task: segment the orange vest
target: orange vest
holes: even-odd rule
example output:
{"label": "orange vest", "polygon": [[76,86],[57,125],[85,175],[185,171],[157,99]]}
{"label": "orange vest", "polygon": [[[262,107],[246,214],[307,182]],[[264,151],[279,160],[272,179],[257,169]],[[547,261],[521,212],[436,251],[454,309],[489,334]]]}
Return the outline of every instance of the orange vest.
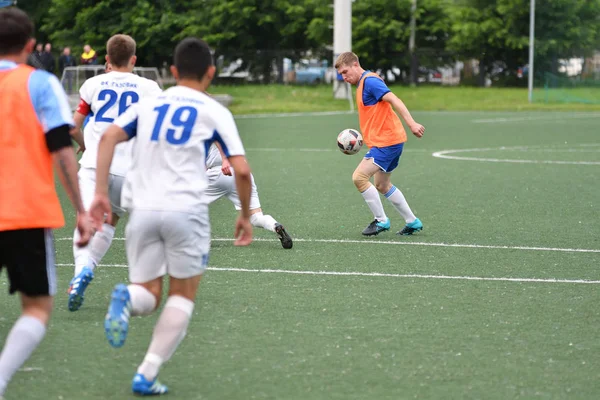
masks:
{"label": "orange vest", "polygon": [[34,68],[20,64],[17,68],[0,71],[0,231],[35,228],[58,228],[64,225],[63,214],[55,188],[52,157],[47,147],[43,128],[39,121],[30,97],[28,87],[29,78]]}
{"label": "orange vest", "polygon": [[356,90],[356,99],[358,111],[360,127],[365,144],[369,147],[386,147],[406,142],[407,138],[406,133],[400,119],[394,111],[390,103],[383,101],[371,106],[364,105],[363,100],[363,93],[364,83],[368,77],[374,77],[381,79],[377,74],[370,72],[363,76]]}

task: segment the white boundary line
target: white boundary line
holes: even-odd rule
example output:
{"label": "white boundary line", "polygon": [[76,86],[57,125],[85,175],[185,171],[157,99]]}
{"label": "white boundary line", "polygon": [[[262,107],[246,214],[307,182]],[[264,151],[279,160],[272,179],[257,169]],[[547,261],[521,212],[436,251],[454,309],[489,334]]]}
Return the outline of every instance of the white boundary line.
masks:
{"label": "white boundary line", "polygon": [[[452,156],[448,154],[475,152],[495,151],[502,150],[526,150],[531,146],[516,146],[512,147],[479,148],[443,150],[432,153],[432,156],[438,158],[455,160],[468,161],[491,162],[516,163],[527,164],[551,164],[574,165],[600,165],[600,162],[592,161],[566,161],[544,160],[514,159],[483,158],[477,157]],[[536,150],[539,148],[535,145]]]}
{"label": "white boundary line", "polygon": [[[319,271],[301,270],[258,269],[237,268],[223,267],[208,267],[206,270],[226,272],[272,273],[299,275],[351,276],[368,277],[379,277],[413,279],[433,279],[456,280],[479,281],[494,281],[507,282],[530,283],[559,283],[582,284],[600,284],[600,280],[587,280],[577,279],[573,280],[567,279],[562,279],[516,278],[492,277],[456,276],[417,274],[401,274],[358,272]],[[105,265],[101,264],[100,267],[126,268],[126,264],[109,264]],[[72,267],[74,264],[55,264],[61,267]]]}
{"label": "white boundary line", "polygon": [[[389,241],[377,240],[363,240],[341,239],[311,239],[293,238],[294,242],[315,243],[328,243],[351,244],[365,244],[370,245],[374,244],[385,245],[420,246],[459,248],[491,249],[508,250],[540,251],[557,252],[600,253],[600,249],[568,248],[537,247],[533,246],[516,246],[494,245],[461,244],[457,243],[414,242]],[[253,241],[262,242],[278,242],[278,239],[253,238]],[[235,239],[229,238],[213,238],[210,240],[219,242],[226,241],[232,241]],[[72,240],[73,239],[64,237],[55,239],[58,241]],[[116,237],[113,240],[123,241],[125,238]]]}

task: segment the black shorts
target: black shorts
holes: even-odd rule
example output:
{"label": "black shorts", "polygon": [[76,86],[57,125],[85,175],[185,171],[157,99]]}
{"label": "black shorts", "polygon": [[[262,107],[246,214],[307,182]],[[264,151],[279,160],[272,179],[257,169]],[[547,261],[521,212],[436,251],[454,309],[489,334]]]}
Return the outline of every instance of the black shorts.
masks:
{"label": "black shorts", "polygon": [[36,228],[7,231],[0,231],[0,271],[6,267],[10,284],[10,294],[20,292],[28,296],[53,296],[56,292],[56,279],[53,234],[51,229]]}

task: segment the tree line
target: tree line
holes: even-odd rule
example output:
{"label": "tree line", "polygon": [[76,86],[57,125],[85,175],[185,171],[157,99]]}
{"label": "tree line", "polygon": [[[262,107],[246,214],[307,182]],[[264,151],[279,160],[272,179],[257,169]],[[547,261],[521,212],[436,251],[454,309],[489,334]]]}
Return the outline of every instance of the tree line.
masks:
{"label": "tree line", "polygon": [[[310,52],[316,57],[332,57],[333,23],[333,0],[20,0],[18,5],[34,17],[40,38],[53,42],[54,48],[68,46],[79,49],[85,43],[91,44],[100,54],[104,54],[106,39],[114,33],[128,33],[138,42],[139,65],[159,67],[171,61],[174,43],[188,35],[203,37],[215,50],[216,56],[223,55],[230,59],[241,58],[255,69],[263,72],[263,79],[268,80],[273,63],[281,67],[284,56],[296,61]],[[517,84],[516,73],[528,62],[530,0],[417,0],[416,21],[416,52],[410,55],[408,45],[410,32],[411,0],[355,0],[353,4],[352,29],[352,47],[367,68],[387,70],[395,68],[405,72],[416,64],[434,67],[448,65],[458,60],[478,59],[481,84],[485,77],[498,72],[507,85]],[[591,56],[600,46],[600,0],[536,0],[535,63],[537,70],[558,73],[559,59]]]}

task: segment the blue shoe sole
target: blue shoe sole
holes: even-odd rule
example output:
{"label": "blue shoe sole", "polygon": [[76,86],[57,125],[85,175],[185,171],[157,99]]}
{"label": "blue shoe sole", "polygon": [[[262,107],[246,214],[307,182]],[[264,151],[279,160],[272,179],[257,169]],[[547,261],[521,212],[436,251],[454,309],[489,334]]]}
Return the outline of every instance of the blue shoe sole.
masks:
{"label": "blue shoe sole", "polygon": [[133,394],[136,396],[144,396],[142,397],[151,396],[158,396],[168,394],[169,392],[167,391],[163,393],[159,393],[140,391],[132,390]]}
{"label": "blue shoe sole", "polygon": [[68,303],[68,309],[73,312],[78,310],[82,306],[84,299],[84,294],[87,287],[94,277],[93,272],[89,271],[89,272],[82,276],[79,286],[76,292],[77,293],[69,294]]}
{"label": "blue shoe sole", "polygon": [[118,284],[113,291],[111,297],[111,303],[104,322],[105,334],[110,345],[117,348],[122,347],[125,342],[128,332],[128,317],[126,321],[121,317],[125,309],[128,309],[128,305],[130,298],[126,285],[122,284]]}

